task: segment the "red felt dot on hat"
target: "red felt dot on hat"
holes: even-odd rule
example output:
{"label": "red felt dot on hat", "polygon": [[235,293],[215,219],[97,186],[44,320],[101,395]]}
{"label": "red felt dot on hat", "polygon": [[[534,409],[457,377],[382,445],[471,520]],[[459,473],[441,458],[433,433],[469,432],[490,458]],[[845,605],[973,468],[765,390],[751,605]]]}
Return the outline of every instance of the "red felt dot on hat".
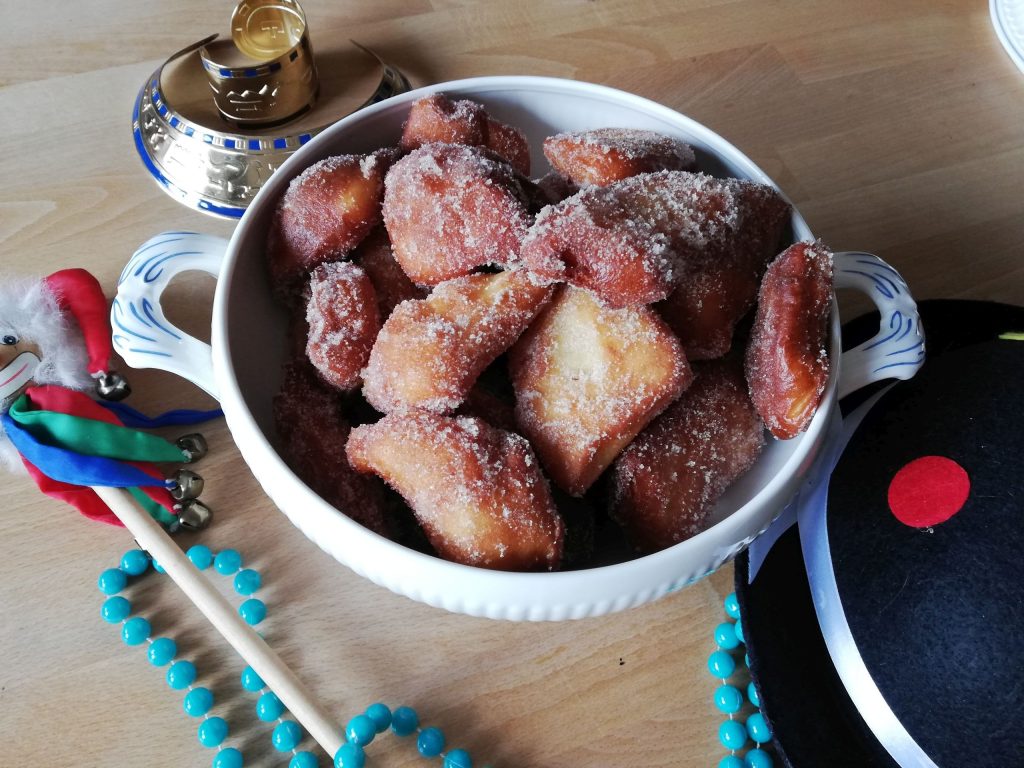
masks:
{"label": "red felt dot on hat", "polygon": [[925,456],[907,463],[892,478],[888,491],[888,503],[893,515],[901,522],[914,528],[925,528],[945,522],[960,511],[967,499],[970,489],[970,480],[968,474],[957,462],[943,456]]}

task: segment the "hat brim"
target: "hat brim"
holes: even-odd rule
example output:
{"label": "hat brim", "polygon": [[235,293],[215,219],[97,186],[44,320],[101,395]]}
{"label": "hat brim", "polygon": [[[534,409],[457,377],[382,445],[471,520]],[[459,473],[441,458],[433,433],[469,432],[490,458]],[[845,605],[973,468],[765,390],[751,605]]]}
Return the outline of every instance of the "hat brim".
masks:
{"label": "hat brim", "polygon": [[[838,768],[899,767],[869,731],[846,691],[834,667],[819,626],[812,600],[797,530],[795,526],[781,536],[763,562],[753,584],[748,584],[749,560],[746,551],[735,561],[735,585],[743,619],[744,636],[750,660],[751,675],[760,695],[761,708],[772,729],[776,751],[783,765],[793,768],[811,768],[824,765]],[[929,357],[984,340],[1024,318],[1024,309],[990,302],[937,300],[920,302],[919,308],[926,331]],[[878,313],[858,318],[843,326],[843,345],[846,349],[870,337],[878,327]],[[857,393],[843,402],[844,411],[856,406],[870,393]]]}

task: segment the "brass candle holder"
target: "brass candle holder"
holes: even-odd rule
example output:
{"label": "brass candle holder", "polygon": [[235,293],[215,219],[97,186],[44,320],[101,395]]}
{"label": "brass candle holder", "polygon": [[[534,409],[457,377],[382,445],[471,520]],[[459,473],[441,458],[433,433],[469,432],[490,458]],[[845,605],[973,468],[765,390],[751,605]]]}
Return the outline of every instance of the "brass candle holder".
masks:
{"label": "brass candle holder", "polygon": [[[365,100],[353,102],[352,61],[343,65],[344,83],[327,71],[323,95],[303,10],[296,0],[244,0],[236,6],[231,21],[232,40],[220,40],[213,34],[173,54],[144,83],[134,105],[133,130],[136,149],[149,173],[167,193],[192,209],[227,218],[239,218],[271,174],[294,152],[341,116],[411,89],[405,74],[353,40],[366,85],[377,83]],[[318,95],[323,109],[336,113],[321,121],[313,119]],[[213,90],[213,105],[203,94],[207,87]],[[336,70],[339,51],[333,51]],[[274,128],[290,122],[289,129]]]}

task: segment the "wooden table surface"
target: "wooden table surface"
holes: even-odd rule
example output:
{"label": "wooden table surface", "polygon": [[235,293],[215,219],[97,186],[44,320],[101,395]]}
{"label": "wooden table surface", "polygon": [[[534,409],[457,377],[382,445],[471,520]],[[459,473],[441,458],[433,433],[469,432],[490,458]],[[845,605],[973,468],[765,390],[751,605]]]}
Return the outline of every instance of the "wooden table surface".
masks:
{"label": "wooden table surface", "polygon": [[[488,74],[539,74],[599,82],[659,100],[723,133],[771,175],[797,204],[815,232],[835,248],[875,251],[903,272],[917,297],[970,297],[1024,303],[1024,79],[998,45],[985,2],[636,0],[479,2],[453,0],[306,2],[315,49],[324,53],[357,38],[403,68],[417,84]],[[222,423],[206,428],[213,452],[202,467],[216,521],[200,538],[214,548],[237,547],[266,578],[267,638],[342,722],[372,702],[409,703],[482,766],[711,766],[722,756],[705,662],[732,578],[731,567],[652,605],[603,618],[557,624],[512,624],[449,614],[391,594],[333,562],[278,513],[247,470]],[[135,3],[94,0],[75,4],[7,3],[1,30],[0,123],[6,144],[0,158],[0,262],[6,272],[44,274],[63,267],[87,266],[111,292],[119,271],[136,246],[157,231],[176,228],[228,235],[233,225],[192,212],[163,194],[144,171],[132,145],[129,116],[138,88],[166,55],[211,32],[227,32],[230,2]],[[96,576],[133,543],[124,531],[89,522],[38,493],[24,477],[7,477],[0,490],[0,766],[203,766],[213,757],[195,739],[195,727],[141,650],[122,646],[117,629],[100,621]],[[284,765],[253,713],[254,697],[236,685],[241,663],[169,583],[149,578],[130,590],[134,604],[199,667],[202,682],[213,688],[249,765]],[[134,406],[149,411],[211,403],[195,389],[165,373],[133,372]],[[195,332],[208,325],[212,280],[191,275],[172,288],[173,320]],[[411,744],[388,737],[370,746],[371,765],[421,765]]]}

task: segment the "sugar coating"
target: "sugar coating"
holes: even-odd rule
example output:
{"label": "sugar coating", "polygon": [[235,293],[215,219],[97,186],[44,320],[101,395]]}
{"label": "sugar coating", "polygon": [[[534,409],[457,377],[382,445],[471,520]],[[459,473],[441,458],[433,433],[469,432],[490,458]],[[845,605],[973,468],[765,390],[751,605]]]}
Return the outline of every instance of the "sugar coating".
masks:
{"label": "sugar coating", "polygon": [[360,374],[367,361],[375,339],[381,326],[375,291],[368,275],[362,268],[350,262],[330,262],[317,267],[312,273],[309,284],[306,317],[308,332],[306,352],[310,361],[325,380],[341,390],[357,389],[361,381]]}
{"label": "sugar coating", "polygon": [[479,146],[487,143],[487,115],[482,105],[468,100],[453,101],[440,92],[416,100],[411,106],[409,115],[404,125],[400,145],[403,150],[410,151],[431,143],[461,144]]}
{"label": "sugar coating", "polygon": [[589,291],[562,285],[551,302],[509,353],[509,370],[516,396],[516,419],[522,431],[531,441],[554,483],[572,495],[581,495],[636,435],[689,385],[691,374],[680,343],[657,316],[646,307],[615,309],[602,305]]}
{"label": "sugar coating", "polygon": [[715,359],[731,350],[733,332],[738,322],[755,304],[759,285],[769,261],[777,254],[784,229],[791,212],[790,206],[774,188],[766,185],[749,184],[740,187],[737,192],[743,214],[741,223],[734,233],[718,239],[701,252],[699,258],[688,259],[684,265],[684,273],[677,286],[667,299],[655,307],[681,340],[690,360]]}
{"label": "sugar coating", "polygon": [[275,212],[268,239],[268,261],[272,280],[278,290],[293,284],[320,263],[342,259],[380,222],[384,174],[397,155],[394,149],[384,149],[368,155],[342,155],[330,157],[313,164],[292,179]]}
{"label": "sugar coating", "polygon": [[483,370],[514,343],[551,295],[552,288],[535,283],[524,270],[511,270],[494,274],[475,274],[440,283],[426,299],[404,302],[393,311],[374,343],[365,372],[363,394],[374,407],[383,412],[415,407],[446,414],[458,408]]}
{"label": "sugar coating", "polygon": [[642,552],[658,551],[695,535],[705,528],[708,514],[724,491],[754,464],[765,444],[763,425],[748,396],[742,370],[737,361],[728,359],[695,365],[696,378],[691,387],[624,450],[612,469],[612,494],[610,513],[622,526],[634,547]]}
{"label": "sugar coating", "polygon": [[620,307],[651,303],[665,299],[686,273],[687,266],[736,242],[746,220],[752,213],[750,190],[764,185],[738,179],[716,179],[704,174],[681,171],[664,171],[633,176],[605,187],[588,187],[558,204],[541,211],[522,244],[522,258],[527,267],[545,279],[564,280],[593,291],[609,306]]}
{"label": "sugar coating", "polygon": [[553,570],[561,559],[565,529],[528,442],[519,435],[495,428],[478,418],[451,417],[415,410],[388,414],[378,423],[354,428],[347,445],[349,459],[357,470],[376,473],[404,497],[416,515],[436,551],[443,557],[465,564],[505,570]]}
{"label": "sugar coating", "polygon": [[491,118],[487,118],[487,138],[485,146],[509,162],[516,172],[529,177],[531,160],[529,144],[525,135],[520,129],[500,122]]}
{"label": "sugar coating", "polygon": [[796,243],[784,251],[769,266],[760,287],[758,307],[746,353],[745,370],[752,400],[772,435],[779,439],[789,439],[806,430],[816,411],[828,381],[830,362],[826,346],[833,281],[833,253],[818,241]]}
{"label": "sugar coating", "polygon": [[605,185],[637,174],[662,170],[689,170],[695,166],[696,158],[693,150],[686,142],[652,131],[636,129],[606,128],[587,131],[561,133],[546,139],[543,146],[545,156],[554,169],[578,185]]}
{"label": "sugar coating", "polygon": [[430,144],[417,149],[395,164],[386,176],[383,215],[396,257],[408,276],[419,285],[431,285],[466,274],[482,264],[507,265],[516,262],[529,222],[525,193],[514,172],[508,165],[483,148],[453,145]]}
{"label": "sugar coating", "polygon": [[344,448],[351,429],[343,413],[341,395],[323,384],[307,361],[298,360],[285,365],[281,389],[274,399],[273,410],[277,437],[276,446],[289,467],[317,494],[359,523],[382,535],[390,535],[391,531],[385,515],[384,489],[377,479],[357,474],[349,465]]}

